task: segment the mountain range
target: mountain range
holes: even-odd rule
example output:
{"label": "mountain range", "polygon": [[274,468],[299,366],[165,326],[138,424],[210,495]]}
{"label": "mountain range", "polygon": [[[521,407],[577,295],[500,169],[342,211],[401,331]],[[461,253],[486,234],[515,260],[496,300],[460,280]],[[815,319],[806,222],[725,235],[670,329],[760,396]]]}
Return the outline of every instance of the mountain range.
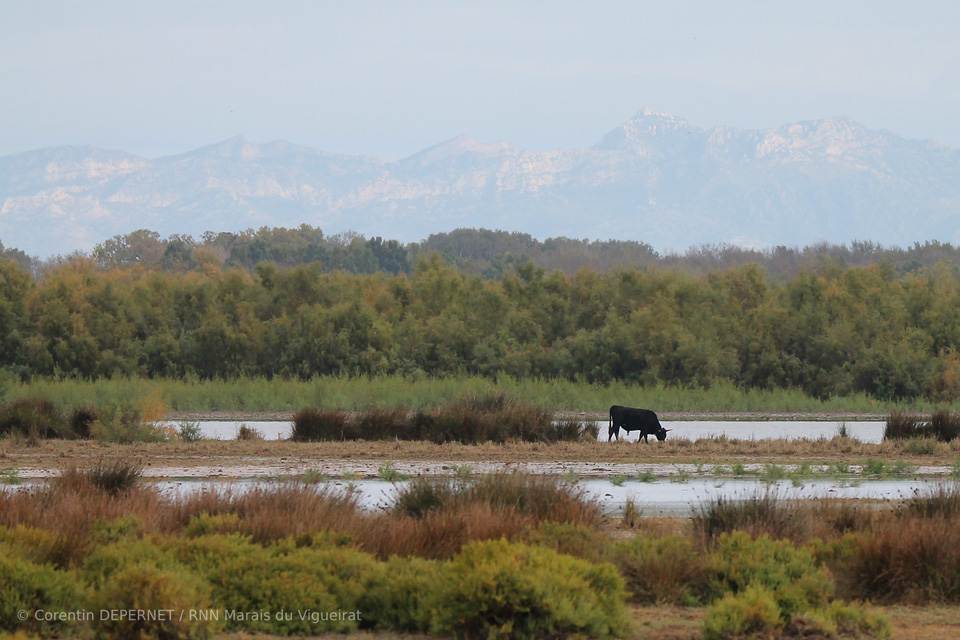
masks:
{"label": "mountain range", "polygon": [[649,243],[659,250],[681,251],[693,245],[725,243],[756,247],[864,240],[900,246],[926,240],[960,243],[960,150],[932,141],[908,140],[886,131],[872,131],[847,118],[835,117],[755,131],[723,126],[704,128],[667,114],[645,109],[589,147],[542,151],[520,150],[506,143],[485,144],[463,135],[397,161],[328,153],[282,141],[261,144],[240,136],[178,155],[149,159],[125,152],[86,146],[53,147],[0,157],[0,243],[42,257],[88,249],[111,236],[145,228],[167,235],[311,225],[329,234],[350,231],[408,242],[423,239],[432,233],[466,227],[524,231],[538,237],[626,239]]}

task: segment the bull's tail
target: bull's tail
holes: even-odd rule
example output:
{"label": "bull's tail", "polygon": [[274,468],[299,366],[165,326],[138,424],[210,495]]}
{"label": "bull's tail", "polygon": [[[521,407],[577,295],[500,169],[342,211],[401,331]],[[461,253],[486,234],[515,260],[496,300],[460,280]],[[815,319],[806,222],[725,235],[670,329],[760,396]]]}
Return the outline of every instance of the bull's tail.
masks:
{"label": "bull's tail", "polygon": [[611,408],[608,418],[608,442],[611,441],[614,434],[613,419],[613,411]]}

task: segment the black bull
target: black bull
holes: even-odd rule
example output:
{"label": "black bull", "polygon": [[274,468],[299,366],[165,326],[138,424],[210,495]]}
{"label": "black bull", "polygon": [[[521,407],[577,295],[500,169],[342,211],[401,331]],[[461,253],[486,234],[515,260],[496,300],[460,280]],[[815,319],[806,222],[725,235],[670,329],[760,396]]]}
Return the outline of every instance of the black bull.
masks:
{"label": "black bull", "polygon": [[608,434],[608,441],[615,437],[619,440],[619,432],[621,428],[626,432],[635,431],[640,431],[639,437],[648,442],[648,435],[655,435],[659,441],[665,440],[669,430],[662,427],[655,412],[647,409],[623,407],[624,406],[615,405],[610,408]]}

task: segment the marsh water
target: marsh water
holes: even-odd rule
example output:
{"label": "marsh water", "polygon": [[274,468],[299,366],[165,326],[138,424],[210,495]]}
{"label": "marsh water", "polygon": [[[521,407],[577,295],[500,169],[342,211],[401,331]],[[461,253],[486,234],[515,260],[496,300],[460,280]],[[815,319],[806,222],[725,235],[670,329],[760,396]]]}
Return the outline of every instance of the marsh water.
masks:
{"label": "marsh water", "polygon": [[[663,421],[664,428],[672,429],[668,437],[695,440],[724,436],[731,439],[753,440],[782,439],[806,439],[831,438],[837,434],[841,424],[834,421],[727,421],[711,420],[679,421]],[[200,421],[198,425],[204,438],[224,440],[235,439],[241,425],[254,429],[266,439],[271,440],[288,438],[292,431],[292,421]],[[866,421],[862,422],[844,422],[843,426],[850,437],[868,443],[880,443],[883,437],[884,421]],[[607,441],[607,421],[597,421],[599,441]],[[621,437],[633,441],[637,439],[636,433],[630,434],[621,433]],[[177,428],[178,423],[169,423],[172,427]]]}
{"label": "marsh water", "polygon": [[[580,479],[573,485],[590,498],[598,501],[606,513],[613,515],[621,514],[628,500],[641,509],[644,516],[690,516],[702,505],[720,498],[733,501],[741,500],[771,492],[779,498],[800,500],[820,498],[857,499],[877,501],[897,501],[915,496],[935,487],[942,479],[905,478],[876,480],[842,479],[810,479],[798,483],[788,480],[768,482],[756,479],[701,477],[682,480],[660,478],[647,482],[632,479],[617,485],[609,479]],[[324,485],[337,492],[354,491],[363,507],[372,510],[389,509],[406,481],[392,482],[379,479],[358,479],[354,480],[328,480]],[[157,486],[168,494],[183,494],[213,488],[242,492],[254,487],[268,486],[269,482],[257,479],[215,482],[197,480],[157,481]]]}

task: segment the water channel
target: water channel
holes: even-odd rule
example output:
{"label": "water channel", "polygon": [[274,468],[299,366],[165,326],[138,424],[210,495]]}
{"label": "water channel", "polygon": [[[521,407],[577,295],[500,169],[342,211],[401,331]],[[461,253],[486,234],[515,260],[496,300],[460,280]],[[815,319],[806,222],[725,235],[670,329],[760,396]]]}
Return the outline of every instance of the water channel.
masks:
{"label": "water channel", "polygon": [[[806,439],[831,438],[836,435],[840,426],[837,422],[827,421],[727,421],[711,420],[689,421],[663,421],[664,428],[671,429],[669,439],[682,438],[694,441],[700,439],[724,436],[731,439],[751,440],[782,439]],[[241,424],[253,429],[266,439],[271,440],[288,438],[292,431],[292,421],[199,421],[198,425],[204,438],[222,440],[235,439]],[[883,437],[884,421],[850,422],[842,424],[850,437],[866,443],[880,443]],[[607,421],[598,421],[598,438],[602,441],[607,440]],[[636,440],[638,435],[621,433],[621,437],[630,440]],[[177,428],[179,423],[167,423],[170,427]]]}

